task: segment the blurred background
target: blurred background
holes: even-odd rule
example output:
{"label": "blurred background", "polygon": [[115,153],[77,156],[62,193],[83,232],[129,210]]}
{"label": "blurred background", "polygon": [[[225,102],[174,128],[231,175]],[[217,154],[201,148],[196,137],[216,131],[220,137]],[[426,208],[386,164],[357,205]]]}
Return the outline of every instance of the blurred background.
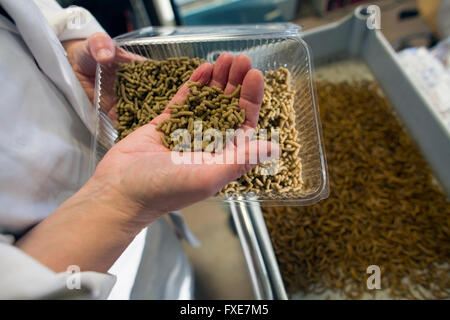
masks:
{"label": "blurred background", "polygon": [[377,4],[382,10],[382,30],[386,37],[396,49],[421,45],[431,47],[440,39],[450,36],[450,19],[444,19],[450,16],[450,8],[449,1],[435,0],[381,0],[375,1],[353,0],[108,0],[58,0],[62,6],[78,5],[90,10],[110,35],[115,36],[147,26],[206,25],[241,24],[248,24],[278,22],[292,22],[303,26],[307,29],[338,20],[352,11],[356,6],[369,3]]}

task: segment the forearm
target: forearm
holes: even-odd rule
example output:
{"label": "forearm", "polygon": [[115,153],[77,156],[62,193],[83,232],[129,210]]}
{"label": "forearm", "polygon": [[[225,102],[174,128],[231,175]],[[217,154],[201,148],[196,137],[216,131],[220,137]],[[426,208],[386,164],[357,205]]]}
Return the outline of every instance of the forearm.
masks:
{"label": "forearm", "polygon": [[128,212],[136,209],[112,190],[106,186],[102,186],[91,179],[80,191],[61,205],[57,210],[31,230],[18,241],[16,245],[22,250],[56,272],[66,271],[69,265],[78,265],[82,271],[89,271],[106,272],[144,226],[131,221],[128,217],[133,216]]}

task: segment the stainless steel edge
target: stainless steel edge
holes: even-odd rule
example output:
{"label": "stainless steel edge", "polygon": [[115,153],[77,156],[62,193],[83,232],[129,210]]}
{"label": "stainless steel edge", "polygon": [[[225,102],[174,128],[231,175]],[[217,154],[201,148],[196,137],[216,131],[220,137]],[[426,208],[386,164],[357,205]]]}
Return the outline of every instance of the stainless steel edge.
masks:
{"label": "stainless steel edge", "polygon": [[241,201],[229,202],[229,206],[238,235],[248,269],[251,282],[256,299],[261,300],[270,300],[274,298],[269,276],[260,246],[245,202],[239,199]]}
{"label": "stainless steel edge", "polygon": [[443,120],[434,109],[430,102],[423,94],[402,67],[396,54],[381,32],[377,31],[370,34],[367,41],[361,50],[365,60],[389,99],[401,121],[422,152],[423,157],[428,161],[436,177],[446,194],[448,199],[450,199],[450,134],[447,130]]}
{"label": "stainless steel edge", "polygon": [[287,300],[288,298],[284,285],[272,244],[265,222],[261,208],[259,204],[254,202],[247,202],[246,206],[253,224],[254,229],[268,274],[274,297],[274,299],[281,300]]}

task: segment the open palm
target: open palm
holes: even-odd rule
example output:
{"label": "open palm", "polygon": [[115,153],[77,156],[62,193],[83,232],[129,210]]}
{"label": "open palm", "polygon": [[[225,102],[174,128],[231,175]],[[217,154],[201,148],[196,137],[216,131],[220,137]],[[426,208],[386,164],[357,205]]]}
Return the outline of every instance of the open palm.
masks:
{"label": "open palm", "polygon": [[[264,161],[267,154],[258,154],[262,143],[266,144],[265,148],[274,154],[278,152],[278,146],[270,143],[253,141],[241,146],[237,146],[232,143],[228,144],[224,151],[234,160],[240,154],[246,158],[245,164],[211,164],[206,162],[199,164],[176,164],[172,161],[171,153],[161,142],[162,133],[156,130],[158,123],[170,117],[170,112],[167,108],[164,112],[148,124],[138,129],[114,146],[105,156],[99,164],[95,173],[94,178],[116,189],[131,203],[138,206],[144,223],[150,223],[161,215],[170,211],[179,209],[213,195],[230,182],[236,179],[256,165],[248,162],[251,154],[257,155],[259,161]],[[246,118],[242,127],[244,131],[253,130],[256,126],[263,95],[264,83],[261,72],[251,68],[251,61],[245,54],[234,57],[230,54],[224,53],[219,58],[214,66],[208,63],[203,64],[195,70],[190,79],[203,85],[216,86],[224,90],[226,95],[232,92],[241,83],[240,107],[246,109]],[[182,102],[189,90],[186,82],[179,90],[169,105]]]}

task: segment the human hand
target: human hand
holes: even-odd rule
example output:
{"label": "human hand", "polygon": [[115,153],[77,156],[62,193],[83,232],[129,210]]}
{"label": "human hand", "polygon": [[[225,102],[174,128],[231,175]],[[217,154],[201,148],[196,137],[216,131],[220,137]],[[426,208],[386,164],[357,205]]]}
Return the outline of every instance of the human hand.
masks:
{"label": "human hand", "polygon": [[[227,144],[225,150],[226,158],[236,160],[230,164],[175,164],[172,160],[170,151],[162,145],[160,137],[162,133],[156,130],[156,124],[170,116],[167,110],[150,123],[138,129],[122,140],[110,150],[99,164],[93,177],[77,193],[67,200],[54,212],[31,230],[16,243],[19,248],[56,272],[64,272],[69,265],[77,264],[83,271],[106,272],[121,254],[139,231],[165,213],[184,207],[213,195],[229,182],[237,178],[257,164],[249,164],[250,155],[258,155],[258,162],[264,161],[267,155],[259,151],[264,144],[272,157],[277,157],[279,152],[278,145],[265,141],[252,141],[243,145]],[[263,93],[263,76],[258,70],[251,70],[251,62],[248,57],[241,55],[235,58],[228,54],[222,54],[215,65],[203,64],[192,75],[190,80],[225,88],[225,93],[231,93],[238,84],[242,84],[240,99],[240,107],[245,109],[246,118],[242,128],[247,131],[252,130],[257,124]],[[84,53],[74,60],[81,70],[94,70],[95,63]],[[185,84],[172,99],[171,104],[183,101],[189,89]],[[236,158],[245,155],[245,163],[237,165]],[[79,75],[89,79],[88,72]],[[113,72],[114,67],[105,69]]]}
{"label": "human hand", "polygon": [[114,107],[114,95],[112,91],[113,84],[106,83],[113,79],[119,64],[134,60],[143,61],[145,58],[129,52],[121,48],[116,47],[112,39],[105,33],[99,32],[92,35],[87,39],[78,39],[61,42],[67,53],[67,57],[72,67],[74,72],[81,84],[90,101],[93,103],[95,94],[95,80],[97,63],[103,65],[104,80],[105,82],[104,87],[111,88],[110,92],[106,92],[102,95],[101,108],[110,118],[115,119],[116,117]]}
{"label": "human hand", "polygon": [[87,39],[68,40],[63,42],[62,43],[67,53],[67,57],[77,77],[91,102],[93,102],[95,86],[96,63],[105,64],[111,63],[115,59],[116,53],[116,48],[111,38],[107,34],[98,32],[92,35]]}
{"label": "human hand", "polygon": [[[199,164],[174,164],[171,153],[161,142],[162,133],[156,130],[158,123],[170,117],[170,112],[167,108],[163,113],[148,124],[138,129],[122,140],[110,150],[99,164],[93,178],[98,186],[105,186],[104,191],[114,193],[128,205],[130,217],[142,227],[147,225],[165,213],[179,209],[214,195],[228,183],[236,179],[257,165],[248,161],[254,157],[260,162],[265,161],[268,156],[276,157],[279,151],[278,145],[265,141],[251,141],[242,145],[228,144],[224,150],[227,159],[234,159],[232,164],[217,164],[203,162]],[[264,82],[261,72],[251,68],[251,59],[244,55],[234,57],[230,54],[224,53],[219,58],[214,66],[208,63],[201,65],[191,76],[190,81],[199,82],[204,85],[215,86],[225,90],[225,95],[233,92],[238,85],[242,85],[240,96],[240,107],[246,110],[246,118],[242,127],[244,131],[252,130],[256,127],[263,96]],[[187,83],[182,86],[169,104],[180,103],[189,91]],[[245,158],[245,163],[239,165],[236,160],[238,156]],[[264,148],[269,151],[263,153]]]}

